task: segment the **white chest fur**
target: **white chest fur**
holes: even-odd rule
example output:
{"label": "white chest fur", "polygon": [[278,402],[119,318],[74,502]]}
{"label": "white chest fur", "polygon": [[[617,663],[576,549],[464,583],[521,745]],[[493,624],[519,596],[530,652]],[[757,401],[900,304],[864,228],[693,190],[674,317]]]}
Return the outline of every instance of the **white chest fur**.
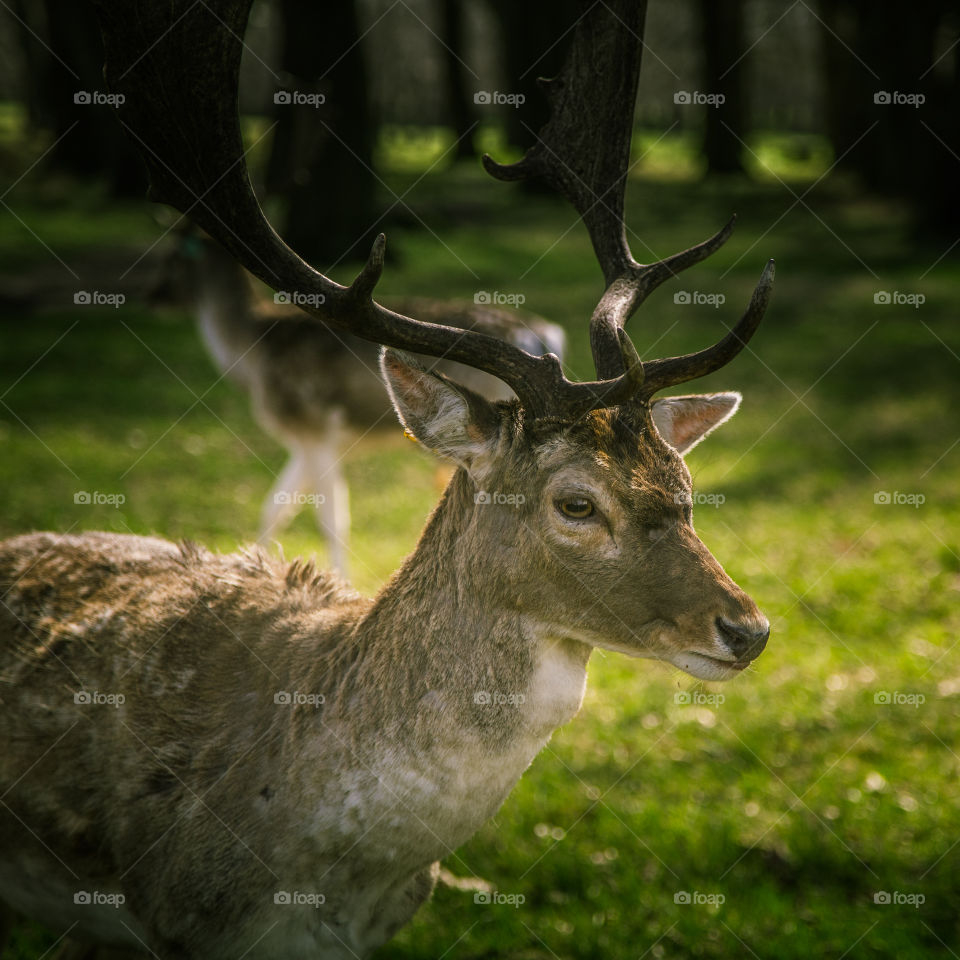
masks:
{"label": "white chest fur", "polygon": [[571,649],[569,642],[545,639],[540,642],[540,655],[530,685],[527,708],[527,726],[533,734],[548,738],[553,730],[570,720],[578,711],[582,703],[586,685],[585,657],[581,649]]}
{"label": "white chest fur", "polygon": [[467,840],[499,809],[506,797],[557,727],[574,717],[581,704],[586,684],[585,654],[563,642],[547,641],[538,644],[539,651],[527,688],[521,691],[482,691],[491,701],[477,705],[478,716],[486,709],[498,712],[510,729],[509,737],[482,724],[465,727],[444,721],[447,694],[431,690],[424,699],[438,718],[429,748],[398,751],[387,748],[377,756],[375,767],[376,785],[369,797],[354,789],[350,796],[350,814],[352,830],[378,824],[369,834],[385,862],[402,863],[405,852],[441,858]]}

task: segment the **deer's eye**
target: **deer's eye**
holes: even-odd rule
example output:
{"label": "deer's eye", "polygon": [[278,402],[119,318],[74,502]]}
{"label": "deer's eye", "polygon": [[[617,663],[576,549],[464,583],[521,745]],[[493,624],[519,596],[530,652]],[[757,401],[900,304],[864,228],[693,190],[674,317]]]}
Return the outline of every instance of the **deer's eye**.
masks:
{"label": "deer's eye", "polygon": [[589,518],[594,514],[595,510],[593,503],[587,499],[580,497],[573,497],[561,499],[557,501],[557,506],[561,513],[567,517],[573,519],[581,520]]}

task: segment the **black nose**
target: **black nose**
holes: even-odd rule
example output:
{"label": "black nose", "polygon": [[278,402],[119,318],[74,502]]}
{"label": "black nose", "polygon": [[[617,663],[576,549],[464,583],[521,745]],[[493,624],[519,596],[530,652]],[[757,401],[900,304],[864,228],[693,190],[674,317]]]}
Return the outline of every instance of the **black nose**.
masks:
{"label": "black nose", "polygon": [[720,616],[715,622],[721,638],[735,658],[739,661],[755,659],[763,650],[769,637],[769,624],[765,619],[760,626],[756,621],[745,623],[738,623],[730,621]]}

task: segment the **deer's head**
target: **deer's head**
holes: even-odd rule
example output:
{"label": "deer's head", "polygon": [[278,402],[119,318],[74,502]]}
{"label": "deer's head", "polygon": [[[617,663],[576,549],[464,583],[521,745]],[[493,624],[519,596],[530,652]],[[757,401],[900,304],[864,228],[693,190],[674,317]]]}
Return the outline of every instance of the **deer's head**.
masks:
{"label": "deer's head", "polygon": [[741,398],[735,393],[677,397],[591,410],[572,420],[530,419],[518,404],[493,404],[443,377],[424,370],[409,357],[388,349],[382,357],[383,373],[400,418],[407,430],[427,447],[460,466],[462,473],[453,483],[466,489],[450,506],[464,512],[463,550],[483,564],[503,564],[505,576],[491,603],[514,605],[552,636],[569,637],[598,647],[667,661],[704,680],[728,679],[749,664],[764,649],[770,626],[751,600],[727,575],[693,530],[691,479],[682,455],[736,411]]}

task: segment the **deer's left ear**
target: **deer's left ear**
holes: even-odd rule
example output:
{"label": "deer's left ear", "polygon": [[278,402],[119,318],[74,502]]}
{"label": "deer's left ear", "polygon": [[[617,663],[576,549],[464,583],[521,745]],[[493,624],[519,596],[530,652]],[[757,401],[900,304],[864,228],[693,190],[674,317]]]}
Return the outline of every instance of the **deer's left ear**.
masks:
{"label": "deer's left ear", "polygon": [[658,399],[652,405],[652,418],[663,440],[683,455],[695,446],[710,432],[733,416],[741,402],[741,395],[734,391],[714,394],[696,395]]}
{"label": "deer's left ear", "polygon": [[385,347],[381,354],[381,369],[387,389],[399,419],[410,435],[438,455],[449,459],[468,469],[478,467],[488,460],[494,449],[499,435],[499,419],[492,404],[479,395],[444,377],[428,371],[414,358],[398,350]]}

